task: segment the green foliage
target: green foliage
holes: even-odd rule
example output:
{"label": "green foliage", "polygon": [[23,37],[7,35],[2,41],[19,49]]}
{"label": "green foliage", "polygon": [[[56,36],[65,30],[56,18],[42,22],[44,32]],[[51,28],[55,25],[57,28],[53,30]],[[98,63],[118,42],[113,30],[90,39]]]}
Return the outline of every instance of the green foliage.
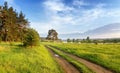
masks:
{"label": "green foliage", "polygon": [[4,41],[22,41],[23,36],[26,32],[25,31],[27,28],[29,21],[28,23],[27,19],[25,19],[25,17],[21,11],[19,15],[17,12],[12,8],[14,7],[9,7],[6,1],[3,6],[0,6],[0,36],[3,42]]}
{"label": "green foliage", "polygon": [[80,41],[82,43],[93,43],[97,44],[102,43],[120,43],[120,38],[116,38],[106,39],[89,39],[89,37],[87,37],[87,38]]}
{"label": "green foliage", "polygon": [[115,38],[117,39],[107,39],[101,41],[104,43],[119,43],[120,42],[120,38]]}
{"label": "green foliage", "polygon": [[67,42],[69,43],[70,42],[75,43],[79,43],[80,42],[79,39],[69,39],[68,37]]}
{"label": "green foliage", "polygon": [[90,43],[91,41],[89,35],[86,39],[86,43]]}
{"label": "green foliage", "polygon": [[58,40],[58,32],[57,34],[56,30],[52,29],[48,31],[48,35],[46,39],[49,40],[54,40],[52,41]]}
{"label": "green foliage", "polygon": [[72,39],[73,44],[76,40],[74,39]]}
{"label": "green foliage", "polygon": [[93,40],[93,43],[97,45],[99,42],[98,40]]}
{"label": "green foliage", "polygon": [[25,37],[24,36],[24,41],[23,42],[24,46],[34,46],[39,45],[40,39],[39,35],[34,29],[30,29],[30,27],[27,31],[27,33]]}
{"label": "green foliage", "polygon": [[97,44],[99,45],[93,44],[76,44],[72,43],[64,44],[60,43],[58,44],[50,44],[53,46],[62,50],[66,52],[68,52],[72,54],[76,55],[80,57],[91,61],[100,65],[113,71],[116,73],[120,73],[120,44]]}
{"label": "green foliage", "polygon": [[71,41],[68,37],[67,42],[71,42]]}
{"label": "green foliage", "polygon": [[[21,47],[17,46],[21,44],[15,43],[14,42],[13,46],[9,46],[11,45],[7,43],[1,43],[0,46],[0,73],[62,73],[60,68],[53,58],[51,57],[49,53],[43,45],[34,47],[31,47],[36,49],[26,49],[23,47]],[[28,46],[27,48],[29,48]]]}

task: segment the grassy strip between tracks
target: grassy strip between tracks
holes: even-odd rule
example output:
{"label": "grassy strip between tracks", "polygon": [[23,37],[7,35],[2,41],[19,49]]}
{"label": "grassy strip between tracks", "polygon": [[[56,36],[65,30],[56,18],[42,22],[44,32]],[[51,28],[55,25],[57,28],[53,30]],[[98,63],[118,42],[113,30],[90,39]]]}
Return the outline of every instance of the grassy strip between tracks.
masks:
{"label": "grassy strip between tracks", "polygon": [[81,72],[79,73],[96,73],[94,72],[81,63],[76,60],[75,60],[62,52],[50,46],[46,46],[51,49],[55,52],[55,53],[59,55],[65,59],[71,64],[75,67]]}

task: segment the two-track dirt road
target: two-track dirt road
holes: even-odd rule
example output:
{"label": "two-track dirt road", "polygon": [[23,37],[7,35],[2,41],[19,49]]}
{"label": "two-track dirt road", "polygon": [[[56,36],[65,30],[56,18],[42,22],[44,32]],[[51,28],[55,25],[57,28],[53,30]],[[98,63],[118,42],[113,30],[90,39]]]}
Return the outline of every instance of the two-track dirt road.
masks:
{"label": "two-track dirt road", "polygon": [[[97,73],[114,73],[112,71],[108,70],[105,68],[101,66],[96,64],[89,61],[76,56],[62,51],[58,49],[60,51],[72,58],[78,61],[83,64],[94,72]],[[80,73],[79,70],[77,70],[74,66],[69,63],[64,59],[58,55],[54,53],[51,49],[47,47],[49,51],[55,59],[60,65],[64,70],[66,73]]]}
{"label": "two-track dirt road", "polygon": [[63,58],[58,55],[51,50],[50,48],[46,47],[50,53],[53,58],[55,58],[55,59],[65,72],[66,73],[80,73],[79,70],[78,70],[72,65]]}

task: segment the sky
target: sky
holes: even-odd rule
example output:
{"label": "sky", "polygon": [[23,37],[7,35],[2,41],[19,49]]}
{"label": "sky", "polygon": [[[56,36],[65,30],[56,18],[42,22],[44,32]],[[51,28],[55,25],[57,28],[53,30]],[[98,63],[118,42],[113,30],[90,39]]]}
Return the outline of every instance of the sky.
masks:
{"label": "sky", "polygon": [[35,29],[40,33],[38,34],[44,34],[48,33],[48,30],[51,29],[55,29],[59,34],[72,33],[78,33],[76,32],[82,33],[86,31],[94,29],[108,24],[115,23],[120,23],[120,0],[0,0],[0,5],[3,5],[4,2],[7,1],[9,5],[10,6],[14,7],[17,11],[18,12],[22,11],[25,15],[27,19],[28,19],[30,23],[30,27],[34,28]]}

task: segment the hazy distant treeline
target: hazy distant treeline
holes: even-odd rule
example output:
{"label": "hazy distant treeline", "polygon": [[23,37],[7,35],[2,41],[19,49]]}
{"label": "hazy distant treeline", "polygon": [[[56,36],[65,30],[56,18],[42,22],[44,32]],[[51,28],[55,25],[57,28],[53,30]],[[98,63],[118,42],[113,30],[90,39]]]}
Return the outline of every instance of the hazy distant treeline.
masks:
{"label": "hazy distant treeline", "polygon": [[68,37],[67,42],[80,43],[96,43],[94,44],[103,43],[120,43],[120,38],[107,39],[91,39],[88,37],[85,39],[69,39]]}

